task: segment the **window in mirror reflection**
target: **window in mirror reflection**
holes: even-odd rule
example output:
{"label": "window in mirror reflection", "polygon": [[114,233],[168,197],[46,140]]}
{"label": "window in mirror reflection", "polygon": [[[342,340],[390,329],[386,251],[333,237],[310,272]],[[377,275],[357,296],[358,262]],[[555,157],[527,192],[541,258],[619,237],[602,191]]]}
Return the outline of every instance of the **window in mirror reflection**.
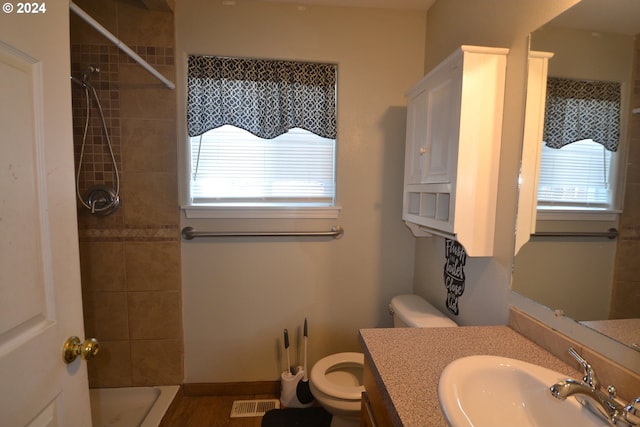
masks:
{"label": "window in mirror reflection", "polygon": [[545,143],[542,150],[538,194],[538,206],[558,207],[567,206],[574,208],[592,208],[605,209],[609,207],[610,201],[610,166],[613,153],[607,150],[600,144],[590,139],[575,142],[558,149],[549,147]]}
{"label": "window in mirror reflection", "polygon": [[547,84],[547,93],[543,142],[538,189],[538,209],[611,210],[615,209],[614,191],[616,156],[620,132],[620,101],[621,97],[620,82],[588,81],[555,78],[549,77]]}

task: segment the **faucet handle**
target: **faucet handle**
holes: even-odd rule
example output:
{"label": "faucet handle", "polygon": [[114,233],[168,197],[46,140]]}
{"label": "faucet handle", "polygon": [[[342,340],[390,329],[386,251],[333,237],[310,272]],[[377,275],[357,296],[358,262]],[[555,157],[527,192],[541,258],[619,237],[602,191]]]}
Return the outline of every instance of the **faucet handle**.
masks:
{"label": "faucet handle", "polygon": [[624,420],[627,421],[631,425],[640,425],[640,397],[637,397],[632,401],[624,407]]}
{"label": "faucet handle", "polygon": [[582,365],[584,373],[583,382],[589,385],[592,389],[596,389],[599,387],[600,383],[596,375],[595,371],[588,361],[581,356],[573,347],[570,347],[568,352],[576,361]]}
{"label": "faucet handle", "polygon": [[640,409],[640,397],[635,398],[635,399],[625,406],[625,411],[632,414],[633,415],[639,415]]}

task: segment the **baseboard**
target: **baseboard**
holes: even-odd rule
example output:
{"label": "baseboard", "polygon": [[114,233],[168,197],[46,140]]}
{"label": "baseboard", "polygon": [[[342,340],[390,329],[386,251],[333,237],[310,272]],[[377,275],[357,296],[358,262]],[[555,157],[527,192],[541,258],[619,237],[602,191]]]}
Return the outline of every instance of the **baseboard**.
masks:
{"label": "baseboard", "polygon": [[242,382],[220,383],[189,383],[183,384],[182,390],[184,396],[204,396],[209,395],[213,396],[220,395],[230,396],[237,395],[279,395],[280,391],[280,381],[259,381],[257,382]]}

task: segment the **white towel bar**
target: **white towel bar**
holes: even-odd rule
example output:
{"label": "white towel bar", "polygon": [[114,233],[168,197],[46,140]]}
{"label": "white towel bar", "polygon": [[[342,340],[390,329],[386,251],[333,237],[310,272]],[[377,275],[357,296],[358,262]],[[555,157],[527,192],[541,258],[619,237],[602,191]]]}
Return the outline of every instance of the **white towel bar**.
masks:
{"label": "white towel bar", "polygon": [[540,232],[532,233],[531,236],[536,237],[597,237],[605,237],[610,239],[614,239],[618,237],[618,232],[616,228],[611,228],[606,232]]}
{"label": "white towel bar", "polygon": [[185,240],[191,240],[195,238],[206,237],[293,237],[333,237],[337,239],[342,237],[344,233],[342,226],[335,226],[329,231],[312,231],[290,232],[201,232],[195,231],[193,227],[183,227],[181,234]]}

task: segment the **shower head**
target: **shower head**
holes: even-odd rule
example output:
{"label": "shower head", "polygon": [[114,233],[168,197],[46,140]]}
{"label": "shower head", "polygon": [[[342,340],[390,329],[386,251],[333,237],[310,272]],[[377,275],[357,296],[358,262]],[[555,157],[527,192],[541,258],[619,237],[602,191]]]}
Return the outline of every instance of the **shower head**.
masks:
{"label": "shower head", "polygon": [[82,79],[70,75],[70,79],[77,84],[83,87],[88,87],[93,88],[89,81],[89,77],[91,73],[99,73],[101,69],[97,66],[93,65],[89,65],[85,70],[82,75]]}
{"label": "shower head", "polygon": [[100,68],[98,66],[92,65],[88,65],[83,75],[83,81],[86,82],[89,80],[89,75],[90,77],[91,73],[98,73],[100,72]]}

